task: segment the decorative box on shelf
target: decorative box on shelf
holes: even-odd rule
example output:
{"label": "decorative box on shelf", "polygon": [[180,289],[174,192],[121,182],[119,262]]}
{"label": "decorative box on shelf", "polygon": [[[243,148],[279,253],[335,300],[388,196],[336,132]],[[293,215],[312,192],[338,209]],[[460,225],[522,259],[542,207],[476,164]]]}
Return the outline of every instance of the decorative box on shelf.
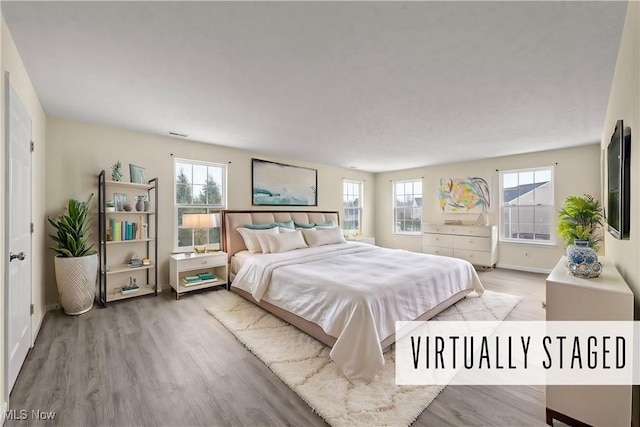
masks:
{"label": "decorative box on shelf", "polygon": [[186,292],[195,290],[221,286],[227,287],[227,254],[221,251],[196,254],[175,254],[170,257],[170,284],[173,290],[176,294],[176,299]]}

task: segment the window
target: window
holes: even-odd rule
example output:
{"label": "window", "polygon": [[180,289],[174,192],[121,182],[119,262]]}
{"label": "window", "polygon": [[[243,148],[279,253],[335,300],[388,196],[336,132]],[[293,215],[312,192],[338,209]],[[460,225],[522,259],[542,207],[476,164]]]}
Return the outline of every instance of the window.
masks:
{"label": "window", "polygon": [[359,181],[353,181],[343,180],[343,199],[344,217],[342,223],[343,230],[357,234],[361,234],[362,202],[363,182]]}
{"label": "window", "polygon": [[421,232],[422,214],[422,180],[412,180],[408,181],[393,181],[394,195],[394,233],[399,234],[418,234]]}
{"label": "window", "polygon": [[555,213],[553,187],[553,166],[543,168],[505,171],[500,171],[500,237],[502,241],[544,244],[555,244]]}
{"label": "window", "polygon": [[[174,230],[174,246],[177,251],[192,251],[195,245],[212,245],[220,247],[220,219],[219,212],[226,208],[226,165],[213,163],[180,159],[174,159],[175,190],[174,215],[175,221]],[[183,226],[183,215],[192,213],[216,213],[217,226],[210,228],[188,228]]]}

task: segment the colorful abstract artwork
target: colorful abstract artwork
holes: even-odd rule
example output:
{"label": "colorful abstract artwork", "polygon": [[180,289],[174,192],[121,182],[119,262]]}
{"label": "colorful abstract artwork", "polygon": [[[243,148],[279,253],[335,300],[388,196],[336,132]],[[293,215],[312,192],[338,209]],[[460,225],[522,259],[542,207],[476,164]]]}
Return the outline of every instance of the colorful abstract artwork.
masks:
{"label": "colorful abstract artwork", "polygon": [[490,209],[490,200],[489,185],[485,179],[478,177],[469,177],[465,178],[440,178],[439,195],[439,207],[442,213],[471,213],[488,212]]}

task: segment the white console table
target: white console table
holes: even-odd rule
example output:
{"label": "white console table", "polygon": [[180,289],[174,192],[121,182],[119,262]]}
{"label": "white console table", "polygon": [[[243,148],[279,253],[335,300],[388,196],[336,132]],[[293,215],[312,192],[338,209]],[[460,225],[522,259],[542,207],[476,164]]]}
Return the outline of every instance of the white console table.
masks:
{"label": "white console table", "polygon": [[[598,257],[603,266],[601,276],[591,279],[579,278],[569,274],[566,265],[567,258],[563,256],[546,280],[546,321],[633,321],[634,296],[624,280],[610,260],[604,257]],[[631,426],[632,385],[607,386],[603,385],[562,385],[546,386],[546,423],[553,426],[553,419],[574,426]]]}

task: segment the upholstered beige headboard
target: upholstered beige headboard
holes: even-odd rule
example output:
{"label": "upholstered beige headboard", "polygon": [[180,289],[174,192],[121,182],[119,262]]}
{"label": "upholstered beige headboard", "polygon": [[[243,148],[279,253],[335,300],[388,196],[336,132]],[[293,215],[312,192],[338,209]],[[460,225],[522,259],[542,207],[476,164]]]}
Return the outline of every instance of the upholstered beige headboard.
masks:
{"label": "upholstered beige headboard", "polygon": [[228,254],[229,258],[239,251],[246,249],[243,239],[236,229],[246,224],[259,224],[273,222],[285,222],[291,220],[300,223],[311,223],[332,221],[336,224],[340,224],[339,219],[339,213],[336,211],[222,211],[222,248]]}

